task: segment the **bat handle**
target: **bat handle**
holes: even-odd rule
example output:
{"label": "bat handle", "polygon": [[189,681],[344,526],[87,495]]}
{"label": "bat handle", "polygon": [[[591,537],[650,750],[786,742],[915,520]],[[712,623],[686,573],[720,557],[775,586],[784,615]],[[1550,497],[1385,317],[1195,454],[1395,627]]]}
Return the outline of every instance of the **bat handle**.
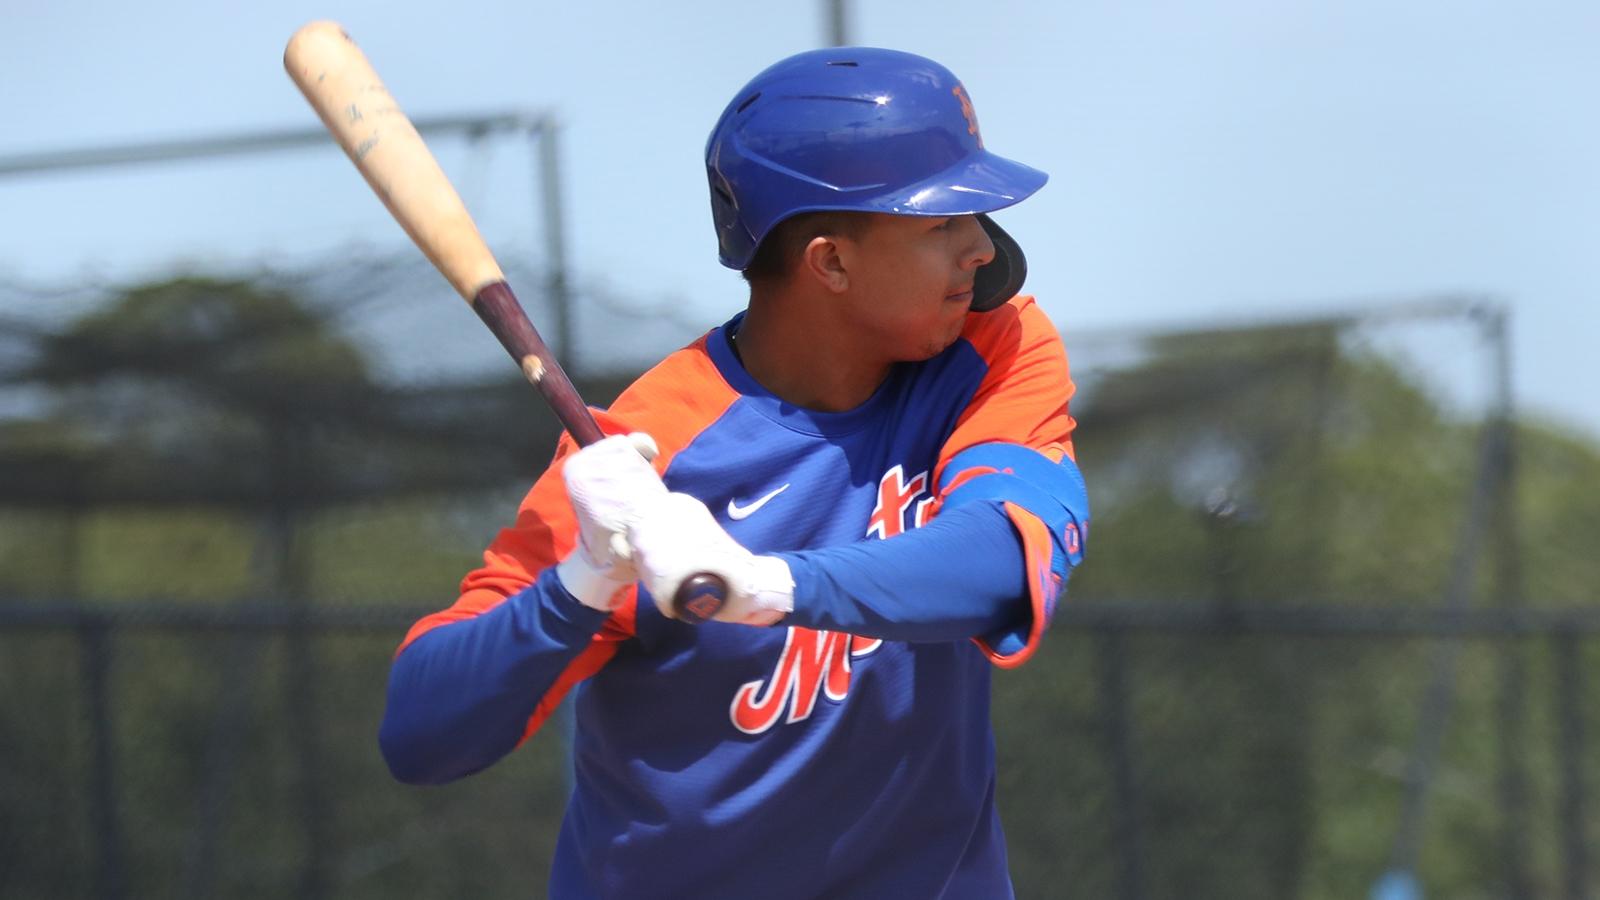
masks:
{"label": "bat handle", "polygon": [[680,620],[693,625],[699,625],[711,619],[722,607],[727,600],[728,586],[724,579],[714,573],[702,572],[691,576],[682,582],[672,600],[672,606],[675,616]]}
{"label": "bat handle", "polygon": [[[602,439],[604,435],[586,404],[527,316],[508,284],[497,280],[480,289],[472,303],[474,309],[517,363],[529,381],[539,390],[578,445],[586,446]],[[711,619],[727,601],[728,589],[726,581],[715,573],[701,572],[683,580],[673,598],[673,611],[680,620],[697,625]]]}
{"label": "bat handle", "polygon": [[523,308],[506,282],[495,281],[480,289],[472,302],[473,308],[517,363],[530,383],[538,389],[579,446],[586,446],[602,439],[604,435],[573,384],[527,316]]}

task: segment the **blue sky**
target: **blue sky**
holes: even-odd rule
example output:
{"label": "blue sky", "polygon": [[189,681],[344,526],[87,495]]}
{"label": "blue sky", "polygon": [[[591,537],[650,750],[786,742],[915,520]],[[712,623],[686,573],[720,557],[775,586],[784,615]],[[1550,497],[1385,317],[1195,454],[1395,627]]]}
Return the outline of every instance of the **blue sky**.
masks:
{"label": "blue sky", "polygon": [[[1512,307],[1518,403],[1600,437],[1600,383],[1592,363],[1600,316],[1600,132],[1591,108],[1600,68],[1600,5],[1577,2],[1119,2],[853,0],[850,21],[855,42],[911,50],[939,59],[967,82],[990,148],[1050,172],[1051,184],[1001,219],[1029,250],[1032,290],[1072,343],[1075,332],[1296,316],[1456,290],[1496,296]],[[283,44],[298,26],[316,17],[342,21],[412,115],[547,109],[563,121],[570,262],[580,282],[646,303],[669,302],[708,327],[742,306],[741,282],[716,263],[700,158],[707,129],[738,86],[770,62],[822,40],[822,3],[592,1],[578,5],[462,1],[429,5],[347,0],[238,5],[214,2],[84,3],[10,0],[0,57],[0,154],[312,125],[311,113],[280,69]],[[130,278],[167,269],[293,258],[360,243],[397,247],[403,239],[346,163],[299,150],[277,156],[0,180],[0,277],[36,282]],[[525,147],[440,144],[436,149],[493,244],[537,247]],[[1471,338],[1421,337],[1421,359],[1442,380],[1481,381],[1479,363],[1451,363]],[[453,328],[480,327],[451,308]],[[1464,403],[1482,399],[1481,385],[1466,385]]]}

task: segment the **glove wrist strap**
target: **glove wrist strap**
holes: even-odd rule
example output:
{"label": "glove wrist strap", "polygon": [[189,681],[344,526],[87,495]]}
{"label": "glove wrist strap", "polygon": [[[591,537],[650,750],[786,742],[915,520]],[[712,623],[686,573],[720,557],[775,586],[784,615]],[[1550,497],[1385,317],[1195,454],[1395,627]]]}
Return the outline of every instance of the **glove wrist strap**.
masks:
{"label": "glove wrist strap", "polygon": [[605,576],[590,563],[582,549],[578,547],[557,565],[557,577],[567,592],[584,605],[600,611],[610,611],[616,594],[626,586]]}

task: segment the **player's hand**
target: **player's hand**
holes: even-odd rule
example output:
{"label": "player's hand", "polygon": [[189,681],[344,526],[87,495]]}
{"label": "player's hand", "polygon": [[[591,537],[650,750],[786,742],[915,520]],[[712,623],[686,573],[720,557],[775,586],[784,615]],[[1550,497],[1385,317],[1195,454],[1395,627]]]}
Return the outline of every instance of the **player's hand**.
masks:
{"label": "player's hand", "polygon": [[611,436],[577,451],[564,462],[563,475],[578,524],[578,546],[557,566],[557,573],[566,589],[586,605],[607,611],[617,591],[638,579],[626,535],[640,505],[668,495],[664,484],[649,463],[658,453],[655,443],[646,433]]}
{"label": "player's hand", "polygon": [[675,618],[671,602],[684,580],[703,572],[721,576],[729,587],[726,600],[714,620],[761,626],[775,624],[793,609],[793,580],[788,565],[778,557],[753,555],[727,534],[700,500],[686,494],[672,493],[656,497],[636,507],[637,517],[630,525],[628,539],[639,578],[650,592],[658,609],[669,618]]}

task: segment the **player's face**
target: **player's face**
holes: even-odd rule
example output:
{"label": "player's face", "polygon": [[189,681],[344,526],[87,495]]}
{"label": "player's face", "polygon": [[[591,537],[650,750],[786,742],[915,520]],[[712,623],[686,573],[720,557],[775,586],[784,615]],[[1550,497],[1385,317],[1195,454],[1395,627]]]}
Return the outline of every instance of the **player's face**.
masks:
{"label": "player's face", "polygon": [[853,241],[857,252],[852,255],[850,270],[851,313],[862,335],[891,362],[924,360],[936,355],[951,345],[959,336],[973,298],[972,288],[976,269],[994,259],[994,246],[975,216],[931,217],[874,214]]}

